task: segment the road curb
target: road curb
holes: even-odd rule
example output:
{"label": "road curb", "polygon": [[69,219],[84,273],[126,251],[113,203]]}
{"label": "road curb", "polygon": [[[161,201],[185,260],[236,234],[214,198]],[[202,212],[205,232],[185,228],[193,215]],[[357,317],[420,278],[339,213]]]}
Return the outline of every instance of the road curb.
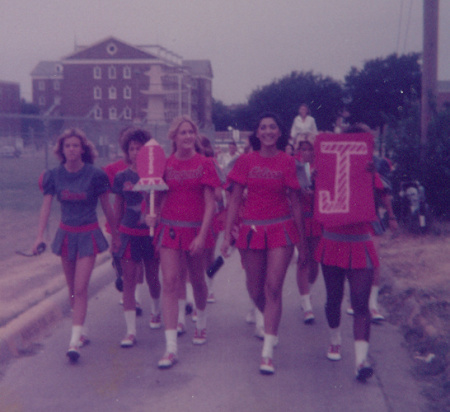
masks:
{"label": "road curb", "polygon": [[[0,364],[4,364],[11,359],[19,357],[24,354],[28,353],[34,344],[52,329],[57,323],[70,314],[70,306],[67,294],[67,287],[64,288],[33,306],[4,326],[0,328]],[[97,263],[92,274],[89,286],[89,298],[90,298],[115,280],[114,272],[111,266],[111,259],[110,255],[106,254],[98,257]]]}

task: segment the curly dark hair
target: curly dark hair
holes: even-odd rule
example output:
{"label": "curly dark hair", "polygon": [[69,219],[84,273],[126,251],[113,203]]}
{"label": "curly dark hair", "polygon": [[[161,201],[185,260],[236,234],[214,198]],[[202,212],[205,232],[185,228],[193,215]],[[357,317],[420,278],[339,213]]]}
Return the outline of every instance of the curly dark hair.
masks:
{"label": "curly dark hair", "polygon": [[149,141],[152,137],[150,133],[146,130],[137,128],[132,128],[125,131],[124,135],[121,135],[120,142],[121,148],[125,156],[127,163],[130,163],[129,154],[128,155],[129,150],[129,146],[132,141],[139,143],[143,145]]}
{"label": "curly dark hair", "polygon": [[289,138],[287,131],[280,119],[275,113],[267,112],[260,115],[254,128],[252,133],[249,137],[249,141],[254,151],[260,150],[261,146],[260,140],[258,139],[257,134],[258,129],[263,119],[270,118],[274,120],[280,130],[281,135],[276,144],[277,149],[284,151],[287,144],[288,144]]}

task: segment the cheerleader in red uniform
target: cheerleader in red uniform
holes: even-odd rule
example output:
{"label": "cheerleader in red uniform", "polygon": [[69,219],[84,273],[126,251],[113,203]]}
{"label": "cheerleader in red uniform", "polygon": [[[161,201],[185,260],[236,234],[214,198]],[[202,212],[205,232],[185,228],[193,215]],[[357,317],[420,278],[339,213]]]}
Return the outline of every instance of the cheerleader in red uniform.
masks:
{"label": "cheerleader in red uniform", "polygon": [[[197,153],[195,145],[198,138],[198,128],[189,117],[184,116],[174,120],[169,131],[169,139],[173,141],[174,151],[167,161],[164,179],[169,188],[159,200],[159,222],[155,235],[155,243],[160,251],[161,266],[163,279],[162,306],[166,340],[166,351],[163,357],[158,363],[158,368],[171,368],[177,362],[177,338],[178,304],[181,276],[187,268],[193,289],[197,313],[197,320],[193,343],[200,346],[206,342],[206,315],[207,287],[205,279],[204,254],[205,248],[212,247],[214,240],[211,224],[215,211],[214,189],[221,185],[213,160]],[[148,217],[147,224],[154,225],[155,221]]]}
{"label": "cheerleader in red uniform", "polygon": [[[303,216],[303,224],[305,232],[306,259],[303,264],[299,261],[297,264],[297,283],[300,294],[300,303],[303,310],[303,320],[305,324],[313,324],[315,319],[310,297],[310,290],[317,278],[318,274],[318,264],[313,257],[322,232],[322,227],[313,217],[313,208],[314,200],[313,183],[311,186],[302,191],[301,200]],[[311,142],[305,140],[299,142],[298,149],[297,159],[301,161],[306,169],[309,182],[313,181],[314,171],[314,148]]]}
{"label": "cheerleader in red uniform", "polygon": [[[258,308],[264,315],[264,339],[260,369],[261,374],[273,374],[275,370],[273,362],[273,349],[278,339],[278,328],[282,311],[282,289],[287,269],[290,262],[295,244],[301,244],[300,255],[304,255],[303,241],[299,235],[302,234],[301,209],[298,192],[300,188],[296,175],[295,160],[284,152],[288,137],[277,117],[272,114],[264,114],[260,118],[256,128],[250,139],[254,152],[239,156],[228,178],[232,186],[223,244],[221,250],[224,256],[228,255],[231,239],[231,234],[243,197],[244,189],[248,190],[247,198],[244,205],[243,218],[236,244],[240,252],[243,266],[246,273],[248,292]],[[295,218],[292,217],[291,208]]]}
{"label": "cheerleader in red uniform", "polygon": [[108,222],[112,228],[113,247],[118,247],[118,238],[115,229],[115,223],[114,214],[109,202],[108,193],[110,187],[106,173],[93,165],[96,154],[93,144],[88,141],[84,133],[78,129],[68,129],[59,137],[55,147],[55,153],[60,160],[60,166],[46,172],[43,181],[43,190],[44,198],[39,218],[38,235],[32,251],[37,254],[37,247],[43,240],[43,235],[49,219],[53,197],[57,197],[61,204],[61,222],[52,244],[52,251],[61,257],[62,264],[68,287],[71,306],[73,311],[72,320],[72,333],[67,354],[71,362],[76,362],[80,356],[79,349],[89,342],[84,327],[86,317],[88,301],[88,284],[94,267],[96,255],[108,248],[108,244],[98,224],[96,209],[99,199]]}
{"label": "cheerleader in red uniform", "polygon": [[[349,280],[351,304],[354,312],[353,326],[356,378],[359,382],[364,382],[373,375],[373,369],[368,360],[371,318],[369,308],[369,297],[374,276],[374,270],[380,266],[376,250],[371,236],[372,226],[370,222],[363,222],[337,227],[330,227],[324,224],[322,237],[317,248],[315,257],[317,261],[321,263],[327,294],[325,311],[330,333],[330,343],[326,357],[332,361],[341,361],[341,334],[340,330],[341,306],[343,298],[345,279]],[[358,133],[366,131],[357,126],[355,126],[346,132],[351,133]],[[369,164],[366,173],[372,173],[373,166]]]}

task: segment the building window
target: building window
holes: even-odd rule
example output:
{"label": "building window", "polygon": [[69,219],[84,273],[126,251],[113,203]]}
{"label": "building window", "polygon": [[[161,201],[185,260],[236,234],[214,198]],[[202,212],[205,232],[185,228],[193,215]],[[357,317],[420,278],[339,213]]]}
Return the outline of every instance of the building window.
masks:
{"label": "building window", "polygon": [[96,100],[100,100],[102,97],[102,90],[99,86],[95,86],[94,89],[94,99]]}
{"label": "building window", "polygon": [[108,90],[108,95],[109,99],[116,99],[117,97],[117,92],[115,87],[113,86],[111,86]]}
{"label": "building window", "polygon": [[132,111],[131,108],[127,107],[124,110],[124,119],[128,119],[127,120],[131,119],[132,115]]}
{"label": "building window", "polygon": [[116,120],[117,118],[117,109],[114,107],[110,107],[109,110],[109,119],[112,120]]}
{"label": "building window", "polygon": [[54,90],[60,90],[60,81],[58,80],[54,80],[53,85]]}
{"label": "building window", "polygon": [[94,110],[94,115],[95,119],[98,119],[96,120],[102,119],[102,110],[101,108],[97,106]]}
{"label": "building window", "polygon": [[116,68],[114,66],[110,66],[108,69],[108,75],[109,79],[116,79]]}
{"label": "building window", "polygon": [[61,103],[61,96],[55,96],[54,99],[54,104],[56,105],[60,105]]}
{"label": "building window", "polygon": [[113,43],[109,43],[106,48],[108,54],[113,55],[117,52],[118,48],[117,48],[116,44]]}
{"label": "building window", "polygon": [[95,66],[97,67],[94,67],[93,71],[93,75],[94,79],[101,79],[102,77],[102,72],[100,67],[99,66]]}
{"label": "building window", "polygon": [[123,90],[123,98],[126,99],[131,99],[131,88],[128,86],[126,86]]}
{"label": "building window", "polygon": [[126,79],[131,79],[131,68],[129,66],[125,66],[123,69],[123,78]]}
{"label": "building window", "polygon": [[40,96],[38,102],[40,106],[45,106],[45,98],[44,96]]}
{"label": "building window", "polygon": [[38,83],[38,90],[43,91],[45,90],[45,81],[41,80]]}

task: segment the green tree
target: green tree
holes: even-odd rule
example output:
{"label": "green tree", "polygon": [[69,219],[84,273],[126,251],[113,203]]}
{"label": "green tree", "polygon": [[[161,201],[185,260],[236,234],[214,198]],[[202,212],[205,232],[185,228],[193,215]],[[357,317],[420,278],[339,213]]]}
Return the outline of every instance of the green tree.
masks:
{"label": "green tree", "polygon": [[315,119],[319,130],[330,130],[338,112],[342,106],[343,89],[340,83],[329,77],[325,77],[311,72],[306,73],[294,71],[288,75],[256,90],[251,94],[248,103],[248,107],[247,128],[250,128],[257,117],[263,112],[268,111],[277,113],[285,125],[289,128],[294,118],[298,113],[298,109],[301,103],[305,103],[309,105],[312,115]]}
{"label": "green tree", "polygon": [[385,58],[378,58],[367,61],[362,69],[352,68],[345,78],[345,90],[352,122],[363,122],[374,128],[378,126],[381,128],[392,120],[399,120],[407,118],[411,112],[411,108],[421,97],[421,70],[419,62],[420,55],[416,52],[400,56],[393,54]]}

